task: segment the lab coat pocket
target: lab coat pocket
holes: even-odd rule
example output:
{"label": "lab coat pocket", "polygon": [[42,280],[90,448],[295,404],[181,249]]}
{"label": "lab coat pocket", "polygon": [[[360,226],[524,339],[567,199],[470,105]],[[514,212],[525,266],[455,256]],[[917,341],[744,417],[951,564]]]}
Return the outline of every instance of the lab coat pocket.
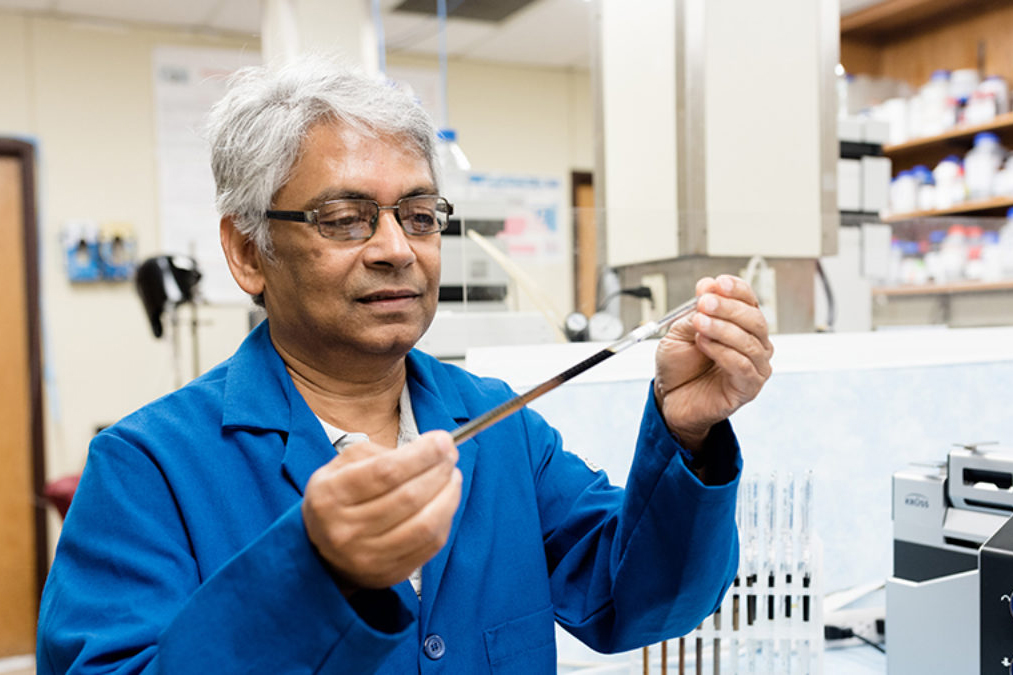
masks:
{"label": "lab coat pocket", "polygon": [[522,673],[526,675],[534,675],[542,673],[555,673],[555,634],[553,610],[551,606],[525,616],[503,623],[484,632],[485,643],[490,667],[493,673]]}

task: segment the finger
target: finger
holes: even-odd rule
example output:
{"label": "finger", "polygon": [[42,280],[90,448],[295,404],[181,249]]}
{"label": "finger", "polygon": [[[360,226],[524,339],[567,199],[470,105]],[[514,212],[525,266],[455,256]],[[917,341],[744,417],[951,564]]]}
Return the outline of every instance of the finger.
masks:
{"label": "finger", "polygon": [[758,361],[751,359],[747,355],[724,344],[701,335],[696,340],[697,348],[710,359],[724,381],[725,394],[732,410],[755,397],[770,375],[769,361],[762,358]]}
{"label": "finger", "polygon": [[362,536],[375,536],[390,530],[419,512],[441,492],[449,481],[453,480],[453,474],[456,469],[452,463],[442,462],[374,499],[358,503],[347,508],[342,516],[347,526],[359,528]]}
{"label": "finger", "polygon": [[383,534],[361,540],[357,545],[359,549],[358,556],[361,561],[365,561],[364,568],[376,570],[375,581],[365,581],[366,586],[385,586],[405,580],[412,571],[429,561],[445,544],[448,539],[454,516],[460,500],[462,478],[459,470],[455,469],[451,479],[434,499],[410,519]]}
{"label": "finger", "polygon": [[734,298],[753,306],[758,306],[758,300],[751,286],[744,280],[735,275],[720,275],[716,278],[714,292],[729,298]]}
{"label": "finger", "polygon": [[[772,347],[767,339],[762,339],[754,333],[744,330],[740,325],[727,321],[700,314],[694,320],[698,335],[711,342],[719,344],[732,351],[742,355],[751,363],[754,370],[765,378],[770,374],[770,357],[772,353]],[[723,369],[727,364],[714,360]],[[737,365],[733,362],[731,366]]]}
{"label": "finger", "polygon": [[711,277],[703,277],[697,281],[695,289],[696,296],[698,297],[707,292],[716,292],[717,284],[717,280]]}
{"label": "finger", "polygon": [[768,378],[769,374],[765,375],[757,370],[754,363],[743,354],[719,342],[711,340],[703,336],[699,336],[697,340],[698,348],[709,357],[725,376],[729,390],[737,392],[738,396],[728,401],[733,409],[754,398]]}
{"label": "finger", "polygon": [[[363,449],[364,458],[346,464],[334,463],[322,477],[322,482],[335,491],[333,497],[336,502],[347,505],[357,504],[375,499],[441,463],[454,465],[458,457],[458,452],[449,434],[445,431],[427,432],[414,441],[394,450],[372,453],[367,449]],[[349,450],[365,444],[350,445]]]}
{"label": "finger", "polygon": [[699,299],[697,312],[694,316],[694,326],[707,335],[706,318],[723,320],[737,325],[747,332],[755,336],[766,349],[770,347],[767,323],[761,311],[756,307],[740,300],[727,298],[717,294],[707,293]]}
{"label": "finger", "polygon": [[352,481],[349,505],[369,501],[389,492],[440,464],[453,468],[458,458],[458,451],[449,434],[443,431],[427,433],[416,440],[393,451],[371,457],[350,467],[352,472],[348,478]]}
{"label": "finger", "polygon": [[437,496],[412,518],[384,534],[383,538],[390,537],[388,550],[403,551],[402,560],[413,560],[413,568],[423,564],[439,552],[448,540],[454,517],[460,502],[463,479],[461,472],[455,468],[451,478]]}

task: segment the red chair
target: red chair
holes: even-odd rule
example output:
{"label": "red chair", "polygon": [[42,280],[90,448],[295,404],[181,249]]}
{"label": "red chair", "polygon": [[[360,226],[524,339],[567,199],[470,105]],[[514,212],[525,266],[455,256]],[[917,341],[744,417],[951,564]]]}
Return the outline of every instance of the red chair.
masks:
{"label": "red chair", "polygon": [[44,495],[52,505],[56,507],[62,518],[65,518],[80,479],[80,474],[75,474],[56,479],[46,484],[44,490]]}

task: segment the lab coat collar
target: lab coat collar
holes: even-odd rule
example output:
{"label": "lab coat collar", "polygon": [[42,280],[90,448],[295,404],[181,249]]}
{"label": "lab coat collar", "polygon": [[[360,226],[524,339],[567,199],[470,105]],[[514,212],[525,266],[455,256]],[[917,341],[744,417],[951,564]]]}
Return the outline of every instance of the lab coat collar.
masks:
{"label": "lab coat collar", "polygon": [[233,356],[228,365],[224,392],[223,431],[238,429],[281,432],[286,447],[281,460],[283,472],[300,495],[304,494],[306,484],[314,471],[335,457],[334,448],[329,442],[323,428],[295,386],[271,340],[267,321],[263,321],[251,333]]}
{"label": "lab coat collar", "polygon": [[228,362],[224,393],[223,428],[239,428],[288,431],[290,422],[291,394],[296,391],[282,359],[271,342],[268,324],[266,320],[254,328]]}

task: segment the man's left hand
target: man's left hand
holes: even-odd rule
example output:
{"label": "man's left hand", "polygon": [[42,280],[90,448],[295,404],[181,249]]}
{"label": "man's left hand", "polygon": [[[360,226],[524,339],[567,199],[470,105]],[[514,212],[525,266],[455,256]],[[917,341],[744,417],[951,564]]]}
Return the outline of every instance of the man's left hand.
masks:
{"label": "man's left hand", "polygon": [[723,275],[716,278],[703,278],[696,285],[697,308],[694,314],[673,324],[661,341],[656,354],[655,395],[669,430],[676,434],[684,447],[693,452],[699,450],[713,425],[723,420],[756,396],[771,373],[770,360],[773,352],[766,321],[758,307],[756,296],[746,282],[734,276]]}

